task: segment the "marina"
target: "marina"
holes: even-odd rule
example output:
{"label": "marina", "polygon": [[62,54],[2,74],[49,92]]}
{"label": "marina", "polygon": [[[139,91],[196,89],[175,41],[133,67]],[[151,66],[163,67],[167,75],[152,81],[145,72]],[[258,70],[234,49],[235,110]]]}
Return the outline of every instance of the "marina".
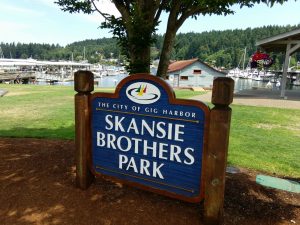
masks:
{"label": "marina", "polygon": [[[253,89],[253,90],[258,89],[262,89],[279,90],[281,86],[278,86],[278,83],[271,83],[263,81],[258,81],[250,79],[233,78],[235,81],[234,93],[244,90]],[[100,87],[107,88],[116,87],[119,82],[129,74],[124,73],[122,74],[112,75],[108,76],[96,77],[95,80],[95,87]],[[50,82],[46,80],[42,80],[38,79],[36,82],[31,81],[27,84],[44,85],[54,85],[71,86],[75,85],[73,80],[69,80]],[[201,83],[192,83],[192,82],[187,86],[179,86],[179,88],[190,88],[194,87],[201,86]],[[286,90],[300,90],[300,86],[296,85],[288,85]],[[167,81],[172,87],[172,83],[168,80]]]}
{"label": "marina", "polygon": [[[226,76],[229,77],[233,78],[236,82],[237,90],[241,88],[242,90],[247,88],[243,88],[243,87],[252,88],[261,88],[278,89],[281,87],[282,79],[282,71],[267,71],[259,72],[256,70],[243,70],[233,69],[235,70],[230,70]],[[289,70],[287,74],[287,81],[286,79],[287,90],[296,89],[300,89],[300,70]]]}
{"label": "marina", "polygon": [[[32,59],[10,59],[0,58],[0,83],[5,83],[9,84],[13,83],[22,84],[62,84],[74,81],[74,73],[79,70],[89,70],[93,72],[96,80],[97,79],[107,76],[114,76],[122,74],[126,74],[124,67],[110,66],[97,65],[93,65],[84,61],[83,62],[63,61],[40,61]],[[113,85],[109,81],[109,85]]]}
{"label": "marina", "polygon": [[[13,83],[20,84],[53,85],[74,86],[74,73],[78,70],[89,70],[93,72],[95,79],[95,86],[107,88],[112,87],[116,87],[119,82],[128,75],[124,67],[112,66],[107,66],[98,64],[94,65],[86,62],[58,61],[40,61],[32,59],[0,59],[0,83],[13,84]],[[235,92],[247,89],[255,89],[266,88],[274,90],[280,90],[282,71],[271,71],[259,72],[256,70],[243,70],[235,69],[229,71],[227,75],[235,80]],[[206,84],[201,83],[201,79],[179,80],[175,87],[173,80],[169,79],[165,80],[175,88],[184,88],[201,87],[205,89],[210,89],[211,87]],[[296,70],[290,70],[288,73],[287,86],[287,90],[300,90],[300,71]],[[156,74],[155,68],[151,68],[151,73]]]}
{"label": "marina", "polygon": [[[235,84],[234,91],[235,93],[239,92],[243,90],[250,90],[248,89],[256,90],[263,89],[276,90],[280,90],[280,83],[279,81],[277,82],[264,81],[258,80],[260,81],[250,79],[232,78],[235,80]],[[300,90],[300,86],[296,85],[289,84],[288,86],[287,84],[287,90]]]}

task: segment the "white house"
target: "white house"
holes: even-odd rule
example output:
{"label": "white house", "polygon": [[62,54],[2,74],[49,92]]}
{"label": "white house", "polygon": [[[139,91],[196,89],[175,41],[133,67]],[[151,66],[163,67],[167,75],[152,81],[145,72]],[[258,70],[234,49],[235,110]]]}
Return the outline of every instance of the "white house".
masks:
{"label": "white house", "polygon": [[207,87],[211,87],[213,83],[213,79],[216,77],[224,77],[226,74],[215,69],[207,64],[196,58],[196,59],[185,60],[179,61],[174,62],[169,65],[167,73],[167,78],[170,84],[175,87],[182,86],[194,86]]}

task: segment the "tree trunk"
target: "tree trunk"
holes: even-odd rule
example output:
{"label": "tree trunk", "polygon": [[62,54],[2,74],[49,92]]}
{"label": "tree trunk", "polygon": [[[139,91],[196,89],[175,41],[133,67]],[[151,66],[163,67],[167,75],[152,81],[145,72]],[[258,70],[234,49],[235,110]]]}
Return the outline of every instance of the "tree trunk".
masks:
{"label": "tree trunk", "polygon": [[151,13],[153,10],[154,12],[153,5],[146,1],[141,3],[140,8],[136,9],[139,11],[135,15],[135,21],[132,22],[130,18],[127,22],[125,19],[124,24],[127,24],[128,49],[128,53],[130,61],[129,68],[128,67],[129,74],[142,73],[150,73],[150,47],[152,43],[152,34],[154,30],[154,13]]}
{"label": "tree trunk", "polygon": [[150,73],[150,46],[137,46],[139,45],[132,44],[130,47],[130,59],[129,70],[129,74],[142,73]]}
{"label": "tree trunk", "polygon": [[180,5],[180,1],[174,1],[174,5],[173,5],[169,15],[167,27],[165,36],[163,44],[162,51],[160,56],[160,60],[157,72],[157,76],[162,78],[164,79],[166,78],[172,49],[176,34],[177,31],[179,27],[176,23],[177,23],[177,15]]}
{"label": "tree trunk", "polygon": [[171,31],[169,29],[165,36],[163,44],[162,52],[161,52],[159,64],[157,72],[157,76],[165,79],[167,75],[167,72],[169,64],[171,53],[172,49],[176,34],[176,30],[175,29]]}

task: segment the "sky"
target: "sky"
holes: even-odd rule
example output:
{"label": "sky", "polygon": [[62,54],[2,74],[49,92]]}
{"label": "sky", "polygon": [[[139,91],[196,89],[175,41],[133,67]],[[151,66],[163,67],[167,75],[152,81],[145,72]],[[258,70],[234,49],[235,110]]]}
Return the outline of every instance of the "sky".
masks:
{"label": "sky", "polygon": [[[91,15],[81,14],[71,14],[67,12],[63,12],[54,2],[56,0],[0,0],[0,42],[9,43],[15,42],[26,43],[40,43],[57,44],[64,46],[73,42],[88,39],[94,39],[112,36],[107,29],[98,28],[103,20],[100,15],[96,13]],[[183,25],[178,32],[184,33],[189,32],[199,32],[215,30],[242,29],[260,27],[267,25],[295,25],[300,24],[300,1],[290,0],[282,5],[278,4],[270,8],[264,4],[255,5],[254,7],[240,9],[237,5],[233,8],[236,13],[234,15],[222,16],[200,16],[198,20],[188,19]],[[107,12],[118,15],[117,10],[110,4],[108,0],[99,0],[99,2]],[[159,34],[164,34],[167,20],[167,15],[163,13],[158,31]]]}

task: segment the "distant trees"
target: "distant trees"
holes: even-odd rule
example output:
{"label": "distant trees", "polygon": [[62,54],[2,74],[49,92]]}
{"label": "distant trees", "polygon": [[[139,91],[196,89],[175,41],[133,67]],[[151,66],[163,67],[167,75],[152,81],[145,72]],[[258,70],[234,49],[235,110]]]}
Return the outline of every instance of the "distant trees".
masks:
{"label": "distant trees", "polygon": [[[244,49],[247,48],[246,60],[256,51],[255,41],[260,39],[295,29],[300,27],[300,23],[298,26],[268,26],[259,28],[240,30],[240,29],[220,31],[215,31],[199,33],[195,33],[177,34],[174,46],[171,53],[171,59],[176,60],[180,60],[194,58],[198,58],[208,63],[217,67],[233,68],[238,66],[244,52]],[[72,60],[72,56],[75,61],[86,59],[91,63],[97,63],[104,59],[116,58],[120,64],[124,61],[124,57],[121,53],[116,40],[111,38],[102,38],[102,39],[78,41],[64,47],[57,45],[41,44],[1,43],[0,45],[6,58],[26,58],[30,57],[42,60]],[[158,59],[162,48],[163,36],[159,35],[156,38],[156,42],[152,45],[150,57],[153,60]],[[282,53],[272,53],[271,55],[275,61],[273,68],[277,69],[281,69],[282,60],[283,56]],[[290,62],[295,63],[300,60],[300,55],[298,52]]]}
{"label": "distant trees", "polygon": [[91,40],[87,40],[83,41],[75,42],[64,47],[57,45],[29,43],[30,44],[14,43],[0,43],[3,53],[5,58],[32,58],[42,60],[72,60],[77,61],[85,59],[92,63],[96,63],[103,58],[104,59],[115,57],[116,58],[120,57],[120,50],[115,40],[111,38],[102,38],[104,39]]}
{"label": "distant trees", "polygon": [[[65,51],[59,45],[41,44],[31,43],[27,44],[17,43],[1,43],[0,45],[2,49],[5,58],[34,58],[36,59],[47,60],[64,58]],[[60,50],[64,51],[59,53],[59,49]]]}
{"label": "distant trees", "polygon": [[[189,17],[196,19],[201,15],[226,15],[235,13],[232,9],[233,4],[242,7],[251,7],[257,3],[264,3],[271,7],[276,3],[282,4],[288,0],[205,0],[110,0],[120,14],[120,16],[116,16],[109,13],[105,13],[103,10],[105,6],[102,1],[94,0],[57,0],[55,3],[59,5],[63,11],[71,13],[83,13],[90,14],[94,12],[99,13],[106,21],[101,23],[101,27],[110,29],[114,36],[117,40],[122,52],[127,58],[129,63],[128,68],[131,74],[150,71],[150,64],[151,46],[155,41],[155,33],[158,26],[161,21],[160,16],[164,13],[168,16],[166,29],[160,53],[160,59],[157,72],[157,76],[165,78],[167,74],[167,70],[172,53],[177,31]],[[192,49],[187,50],[192,52]]]}
{"label": "distant trees", "polygon": [[74,55],[81,55],[81,56],[85,55],[86,58],[89,62],[94,63],[98,62],[102,59],[115,58],[120,58],[121,56],[120,48],[118,47],[117,42],[115,39],[109,38],[104,38],[100,39],[92,40],[87,40],[76,42],[73,43],[66,46],[65,48],[72,52],[73,52]]}
{"label": "distant trees", "polygon": [[[176,36],[175,43],[172,53],[172,59],[180,60],[183,59],[198,58],[208,63],[218,67],[232,68],[237,67],[244,53],[246,47],[246,60],[249,60],[250,56],[258,49],[255,45],[256,41],[268,37],[295,29],[300,27],[300,23],[298,26],[267,26],[259,28],[253,28],[255,29],[248,28],[244,30],[239,29],[220,31],[216,31],[197,33],[193,33],[179,34]],[[272,57],[276,58],[274,68],[281,68],[282,60],[282,53],[271,53]],[[296,54],[294,59],[300,61],[300,54]],[[160,43],[156,43],[156,47],[159,49]]]}

